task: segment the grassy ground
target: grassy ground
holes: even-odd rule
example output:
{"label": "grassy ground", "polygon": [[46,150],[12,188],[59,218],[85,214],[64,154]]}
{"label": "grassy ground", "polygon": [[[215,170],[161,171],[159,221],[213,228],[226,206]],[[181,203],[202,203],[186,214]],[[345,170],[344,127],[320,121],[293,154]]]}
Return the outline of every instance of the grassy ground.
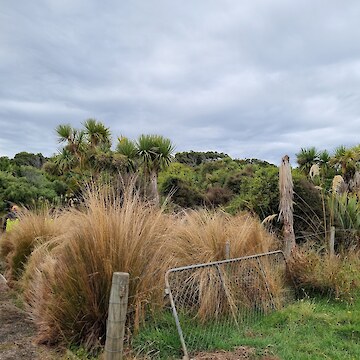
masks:
{"label": "grassy ground", "polygon": [[[214,340],[213,343],[203,342],[209,348],[220,347],[228,350],[241,346],[247,346],[256,349],[253,359],[259,359],[266,355],[286,360],[325,359],[340,360],[349,359],[360,359],[360,301],[351,305],[340,302],[332,302],[320,299],[318,300],[301,300],[283,310],[265,317],[240,333],[237,329],[226,329],[226,333],[222,334],[221,339]],[[142,330],[134,341],[134,345],[138,347],[138,351],[159,358],[167,359],[179,357],[180,344],[170,318],[166,316],[157,322],[157,326],[151,326]],[[210,327],[203,329],[203,339],[206,339],[206,333],[210,333],[214,330]],[[193,328],[186,330],[196,334],[197,329]]]}
{"label": "grassy ground", "polygon": [[261,349],[270,349],[272,353],[277,355],[282,359],[295,359],[299,360],[306,359],[360,359],[360,301],[351,306],[344,303],[327,302],[323,300],[311,301],[300,301],[279,312],[275,313],[265,318],[252,329],[251,338],[242,339],[243,344],[254,346],[261,351]]}

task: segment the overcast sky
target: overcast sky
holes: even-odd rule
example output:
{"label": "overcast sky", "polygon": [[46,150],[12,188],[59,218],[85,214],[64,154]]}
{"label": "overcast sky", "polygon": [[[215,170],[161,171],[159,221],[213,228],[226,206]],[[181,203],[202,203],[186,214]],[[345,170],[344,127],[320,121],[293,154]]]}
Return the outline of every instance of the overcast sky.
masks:
{"label": "overcast sky", "polygon": [[141,134],[160,134],[170,138],[178,151],[197,150],[201,151],[214,150],[227,153],[234,158],[258,158],[279,164],[282,155],[289,154],[292,160],[301,147],[315,146],[320,149],[332,150],[340,144],[351,146],[359,143],[360,115],[360,0],[297,1],[281,0],[194,0],[190,1],[128,0],[0,0],[0,156],[13,156],[19,151],[40,152],[48,156],[57,152],[59,147],[54,129],[59,124],[69,123],[77,128],[90,117],[101,121],[111,129],[115,143],[120,134],[136,139]]}

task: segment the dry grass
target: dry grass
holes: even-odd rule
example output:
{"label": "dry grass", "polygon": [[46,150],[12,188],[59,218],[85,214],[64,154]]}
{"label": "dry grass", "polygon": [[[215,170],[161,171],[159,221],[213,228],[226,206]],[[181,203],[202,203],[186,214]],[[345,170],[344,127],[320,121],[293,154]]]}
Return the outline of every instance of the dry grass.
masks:
{"label": "dry grass", "polygon": [[298,289],[308,294],[313,295],[315,294],[328,296],[349,301],[352,301],[354,296],[358,293],[360,286],[360,258],[359,253],[353,252],[348,252],[345,254],[339,254],[336,256],[330,257],[328,253],[321,253],[309,245],[301,248],[294,252],[288,262],[291,275]]}
{"label": "dry grass", "polygon": [[226,259],[226,243],[229,242],[230,252],[230,257],[235,258],[255,254],[262,253],[277,249],[276,239],[266,231],[259,221],[248,214],[234,216],[218,211],[198,210],[184,213],[179,216],[174,226],[172,236],[173,240],[170,244],[169,252],[173,254],[173,258],[174,265],[178,266],[222,260]]}
{"label": "dry grass", "polygon": [[62,233],[66,230],[68,217],[62,215],[60,220],[59,214],[50,214],[48,207],[34,211],[24,210],[19,215],[19,222],[9,231],[2,236],[0,244],[0,251],[5,260],[5,265],[6,269],[5,273],[8,280],[12,283],[20,278],[29,257],[35,247],[46,242]]}
{"label": "dry grass", "polygon": [[[267,232],[257,219],[245,214],[234,217],[226,213],[201,210],[199,211],[189,211],[178,218],[173,229],[173,239],[168,245],[168,253],[173,255],[173,266],[180,266],[224,260],[228,257],[235,258],[267,252],[277,249],[276,239]],[[239,312],[239,307],[251,308],[261,305],[264,309],[269,307],[269,298],[268,291],[265,285],[265,278],[261,274],[257,261],[245,261],[247,262],[230,264],[224,267],[221,281],[217,267],[199,269],[185,272],[176,280],[177,294],[183,307],[192,307],[196,317],[202,321],[206,321],[218,318],[226,314]],[[268,282],[275,297],[281,292],[279,288],[283,289],[284,283],[271,275],[273,270],[268,263]],[[226,243],[229,244],[230,254],[226,254]]]}
{"label": "dry grass", "polygon": [[[51,241],[39,243],[34,248],[23,278],[28,311],[39,330],[38,341],[48,343],[64,342],[81,343],[89,348],[96,347],[104,342],[105,329],[112,275],[115,271],[130,273],[128,329],[136,329],[145,318],[148,308],[162,307],[164,303],[164,274],[170,267],[225,259],[225,242],[230,242],[230,257],[236,257],[269,251],[276,248],[276,242],[272,236],[267,233],[259,222],[248,215],[233,217],[224,213],[205,211],[192,211],[178,215],[167,214],[143,200],[131,187],[119,196],[109,188],[90,190],[81,210],[74,209],[59,217],[59,221],[70,218],[65,228],[55,236],[51,232]],[[219,298],[213,297],[213,289],[207,285],[207,280],[200,275],[204,295],[202,307],[207,313],[213,309],[216,301],[223,299],[223,294]]]}
{"label": "dry grass", "polygon": [[[120,198],[110,191],[89,192],[85,211],[72,211],[74,226],[70,226],[64,235],[60,246],[56,246],[50,251],[44,248],[34,253],[33,265],[37,275],[28,283],[27,297],[31,316],[39,327],[39,342],[53,342],[59,340],[74,342],[81,342],[90,347],[102,343],[104,337],[112,274],[115,271],[127,272],[131,274],[129,294],[129,310],[133,323],[137,324],[147,305],[161,303],[163,291],[163,275],[167,266],[163,257],[164,253],[163,249],[170,223],[162,211],[142,202],[137,194],[127,193]],[[45,257],[40,252],[47,253]]]}

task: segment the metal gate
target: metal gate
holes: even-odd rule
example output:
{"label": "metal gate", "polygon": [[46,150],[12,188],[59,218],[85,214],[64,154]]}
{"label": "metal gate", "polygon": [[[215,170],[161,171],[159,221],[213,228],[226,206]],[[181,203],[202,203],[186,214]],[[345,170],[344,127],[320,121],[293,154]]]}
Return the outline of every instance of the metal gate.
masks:
{"label": "metal gate", "polygon": [[185,359],[189,359],[189,354],[197,350],[216,347],[215,343],[227,338],[234,329],[244,329],[265,314],[282,307],[293,298],[291,287],[287,285],[287,269],[285,257],[281,250],[267,253],[203,264],[194,265],[170,269],[165,275],[166,293],[168,294],[180,339]]}

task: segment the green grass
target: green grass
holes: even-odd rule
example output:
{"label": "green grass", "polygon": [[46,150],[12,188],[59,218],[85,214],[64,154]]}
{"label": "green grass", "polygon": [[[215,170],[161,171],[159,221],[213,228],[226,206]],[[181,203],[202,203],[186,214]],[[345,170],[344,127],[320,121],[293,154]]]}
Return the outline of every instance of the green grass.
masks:
{"label": "green grass", "polygon": [[170,311],[158,316],[157,316],[148,321],[145,326],[140,329],[139,333],[134,336],[132,343],[132,347],[135,353],[142,356],[146,355],[152,358],[165,359],[170,359],[181,358],[181,345],[172,315]]}
{"label": "green grass", "polygon": [[[360,358],[360,345],[356,344],[351,333],[360,330],[359,305],[350,306],[343,304],[329,303],[323,300],[317,301],[301,301],[287,308],[264,319],[254,330],[254,342],[250,341],[246,341],[245,343],[259,348],[270,345],[276,355],[283,359],[356,359]],[[349,336],[339,336],[346,333]]]}
{"label": "green grass", "polygon": [[327,302],[323,300],[311,301],[307,300],[298,302],[281,311],[272,314],[264,319],[254,327],[251,338],[242,339],[242,344],[256,347],[261,353],[261,349],[270,348],[273,354],[278,356],[282,359],[294,359],[298,360],[307,359],[360,359],[360,301],[353,305],[349,305],[342,303]]}
{"label": "green grass", "polygon": [[[219,349],[230,350],[238,346],[249,346],[255,349],[259,360],[263,354],[276,356],[285,360],[329,359],[333,360],[360,359],[360,300],[351,305],[343,302],[332,302],[322,299],[317,300],[301,300],[280,311],[271,314],[257,321],[240,332],[235,328],[226,327],[223,332],[218,331],[221,336],[213,338],[214,329],[210,326],[204,327],[200,332],[198,327],[192,326],[183,329],[185,337],[189,332],[197,335],[201,334],[201,347],[196,350]],[[181,357],[181,347],[171,314],[167,314],[144,327],[134,339],[133,347],[138,354],[146,354],[158,359],[172,359]]]}

